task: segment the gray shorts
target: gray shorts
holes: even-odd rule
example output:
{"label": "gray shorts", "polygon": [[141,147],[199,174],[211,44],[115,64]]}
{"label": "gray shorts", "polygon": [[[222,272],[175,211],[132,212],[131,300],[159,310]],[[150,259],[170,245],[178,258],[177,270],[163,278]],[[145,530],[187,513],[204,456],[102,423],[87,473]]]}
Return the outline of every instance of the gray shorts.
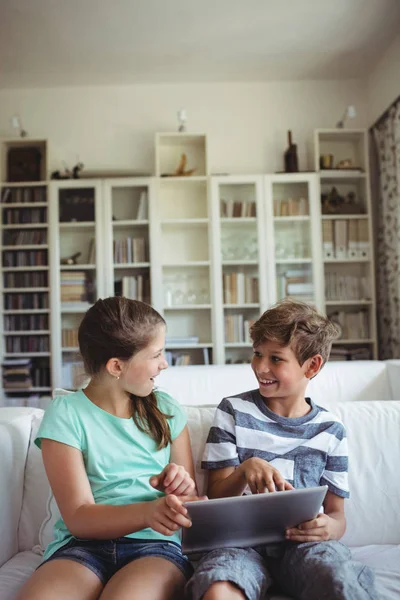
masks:
{"label": "gray shorts", "polygon": [[264,597],[268,588],[272,584],[272,580],[266,568],[265,562],[259,553],[253,549],[228,548],[221,550],[215,550],[203,556],[197,564],[194,575],[188,582],[185,590],[187,599],[200,600],[212,584],[219,581],[228,581],[236,585],[244,594],[247,600],[258,600]]}

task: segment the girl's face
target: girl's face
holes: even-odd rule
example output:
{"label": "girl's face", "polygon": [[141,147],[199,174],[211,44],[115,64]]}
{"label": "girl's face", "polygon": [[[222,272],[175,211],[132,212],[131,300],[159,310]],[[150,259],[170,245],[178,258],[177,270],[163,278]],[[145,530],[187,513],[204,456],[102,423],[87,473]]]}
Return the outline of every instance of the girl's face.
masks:
{"label": "girl's face", "polygon": [[119,381],[124,390],[140,397],[144,397],[148,395],[152,392],[154,385],[154,379],[160,372],[169,366],[164,357],[165,335],[165,325],[161,324],[155,331],[154,336],[148,345],[136,354],[128,361],[124,365]]}

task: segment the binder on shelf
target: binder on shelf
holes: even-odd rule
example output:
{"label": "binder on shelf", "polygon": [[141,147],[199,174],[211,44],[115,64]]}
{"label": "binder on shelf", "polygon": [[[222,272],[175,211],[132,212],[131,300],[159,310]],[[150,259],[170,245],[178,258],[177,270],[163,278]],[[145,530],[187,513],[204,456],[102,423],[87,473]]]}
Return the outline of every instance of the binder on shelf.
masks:
{"label": "binder on shelf", "polygon": [[361,220],[361,218],[358,222],[358,258],[366,259],[370,258],[370,247],[368,225],[368,221],[365,219]]}
{"label": "binder on shelf", "polygon": [[334,258],[333,230],[333,222],[330,220],[323,220],[322,223],[323,252],[324,259],[330,259]]}
{"label": "binder on shelf", "polygon": [[358,239],[359,221],[355,219],[349,221],[348,226],[348,258],[358,258],[358,250],[359,244]]}
{"label": "binder on shelf", "polygon": [[148,219],[148,204],[147,191],[142,191],[140,195],[138,209],[136,219],[139,220],[144,220]]}
{"label": "binder on shelf", "polygon": [[343,259],[348,257],[347,246],[348,248],[348,224],[347,220],[341,219],[335,220],[334,229],[334,238],[335,258],[339,259]]}

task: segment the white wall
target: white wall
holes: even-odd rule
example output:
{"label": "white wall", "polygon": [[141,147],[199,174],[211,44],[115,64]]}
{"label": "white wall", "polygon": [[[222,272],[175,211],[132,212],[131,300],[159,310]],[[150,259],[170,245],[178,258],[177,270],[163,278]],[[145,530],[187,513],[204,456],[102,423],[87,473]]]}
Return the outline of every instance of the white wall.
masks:
{"label": "white wall", "polygon": [[9,117],[18,112],[31,137],[48,138],[50,147],[50,170],[60,169],[64,159],[71,168],[78,156],[88,169],[134,169],[154,173],[154,132],[159,131],[173,131],[177,128],[176,111],[181,107],[187,108],[189,131],[208,133],[211,172],[252,173],[272,172],[283,169],[282,155],[287,145],[287,129],[291,129],[298,148],[300,170],[313,169],[313,129],[323,127],[334,127],[347,104],[355,104],[359,115],[349,125],[364,128],[367,124],[367,104],[364,84],[356,80],[349,81],[185,84],[142,85],[103,87],[6,90],[0,91],[0,135],[10,137]]}
{"label": "white wall", "polygon": [[400,32],[397,37],[393,42],[372,71],[368,78],[367,85],[367,90],[368,106],[367,108],[368,126],[371,126],[375,121],[390,105],[400,94]]}

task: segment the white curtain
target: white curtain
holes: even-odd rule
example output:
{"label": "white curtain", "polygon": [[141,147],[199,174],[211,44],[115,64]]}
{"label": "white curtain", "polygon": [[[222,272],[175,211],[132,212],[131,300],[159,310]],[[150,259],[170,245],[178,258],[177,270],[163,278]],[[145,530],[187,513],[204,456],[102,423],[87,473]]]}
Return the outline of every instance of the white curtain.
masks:
{"label": "white curtain", "polygon": [[377,304],[378,316],[379,354],[380,359],[400,358],[400,100],[389,109],[387,116],[373,128],[373,135],[375,140],[379,174],[378,189],[378,205],[377,209],[378,219],[377,244]]}

